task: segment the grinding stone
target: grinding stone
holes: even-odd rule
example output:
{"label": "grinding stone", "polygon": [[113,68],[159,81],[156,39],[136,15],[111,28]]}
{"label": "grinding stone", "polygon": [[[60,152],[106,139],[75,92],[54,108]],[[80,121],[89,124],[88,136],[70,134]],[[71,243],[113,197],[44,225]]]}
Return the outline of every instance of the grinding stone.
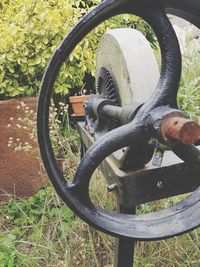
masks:
{"label": "grinding stone", "polygon": [[150,97],[156,86],[159,78],[159,68],[152,49],[149,43],[142,33],[133,29],[124,28],[122,29],[117,29],[111,30],[104,34],[101,39],[97,50],[96,69],[96,76],[98,79],[101,67],[107,68],[111,73],[117,85],[121,101],[121,105],[124,106],[136,103],[143,103]]}

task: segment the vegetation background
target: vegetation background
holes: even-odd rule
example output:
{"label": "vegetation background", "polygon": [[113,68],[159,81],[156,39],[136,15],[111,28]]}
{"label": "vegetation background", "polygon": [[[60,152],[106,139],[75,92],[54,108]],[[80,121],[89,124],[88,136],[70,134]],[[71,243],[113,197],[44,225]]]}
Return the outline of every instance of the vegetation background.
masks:
{"label": "vegetation background", "polygon": [[[1,39],[0,44],[0,98],[5,99],[6,97],[25,96],[32,96],[37,94],[45,69],[55,48],[59,45],[63,38],[72,28],[77,22],[84,15],[100,1],[95,0],[93,1],[58,0],[39,1],[33,0],[9,0],[2,0],[0,4],[0,35]],[[64,65],[57,80],[55,90],[57,93],[68,94],[69,89],[75,88],[80,88],[84,83],[84,78],[86,73],[95,76],[95,53],[100,36],[110,28],[117,27],[130,26],[142,30],[152,43],[155,41],[150,27],[137,17],[132,17],[126,15],[116,17],[102,24],[97,28],[81,43],[76,48]]]}
{"label": "vegetation background", "polygon": [[[27,199],[17,199],[10,196],[8,200],[0,205],[0,267],[28,266],[93,267],[104,267],[112,266],[114,245],[114,239],[99,232],[96,232],[73,214],[70,209],[61,202],[51,186],[46,186],[35,195]],[[53,52],[65,36],[83,15],[96,5],[100,1],[48,0],[2,0],[0,4],[0,99],[24,96],[33,96],[37,95],[44,71]],[[149,26],[137,17],[124,15],[116,17],[106,22],[93,31],[76,49],[63,67],[57,80],[55,91],[66,96],[71,89],[82,87],[86,73],[95,77],[95,52],[100,36],[110,28],[123,27],[129,27],[136,28],[142,31],[154,47],[155,53],[158,54],[155,37]],[[148,267],[161,266],[177,266],[181,267],[186,266],[200,267],[200,233],[198,229],[181,237],[163,241],[148,243],[141,242],[137,244],[135,265]],[[199,120],[200,114],[200,50],[192,47],[190,38],[188,38],[187,50],[183,57],[184,61],[182,79],[179,94],[179,105],[192,118]],[[61,103],[58,111],[52,106],[52,118],[51,122],[55,153],[60,153],[58,148],[62,147],[63,153],[64,170],[73,177],[74,172],[79,159],[79,138],[75,129],[70,126],[68,114]],[[98,171],[94,176],[90,190],[94,201],[100,206],[109,210],[116,206],[116,198],[107,192],[105,180],[99,178]],[[177,197],[167,200],[140,206],[138,212],[147,212],[173,204],[181,198]],[[26,153],[34,153],[34,149],[27,144],[20,145],[11,139],[7,142],[14,149],[21,149]],[[21,123],[26,124],[34,137],[36,132],[34,118]],[[58,118],[61,111],[64,115],[62,121]],[[27,119],[26,113],[23,119]]]}

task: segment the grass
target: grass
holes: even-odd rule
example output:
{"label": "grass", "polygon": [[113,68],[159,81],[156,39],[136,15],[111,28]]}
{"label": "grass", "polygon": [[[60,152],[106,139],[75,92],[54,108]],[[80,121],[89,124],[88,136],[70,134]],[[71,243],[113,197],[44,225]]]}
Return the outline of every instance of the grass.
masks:
{"label": "grass", "polygon": [[[113,267],[114,238],[106,235],[100,232],[97,232],[75,216],[69,208],[63,204],[51,186],[47,186],[42,189],[34,196],[27,199],[18,199],[11,197],[5,202],[0,204],[0,267],[37,267],[41,266],[48,267]],[[164,241],[150,242],[138,242],[136,246],[135,267],[200,267],[200,228],[188,234]],[[182,78],[179,94],[179,105],[192,118],[199,120],[200,116],[200,51],[196,51],[188,52],[184,57],[184,62]],[[105,180],[99,177],[98,171],[94,176],[90,188],[90,193],[92,198],[96,204],[108,210],[116,209],[116,200],[112,193],[107,192]],[[64,159],[66,172],[68,176],[73,176],[74,172],[74,168],[77,164],[77,157],[74,157],[74,149],[76,149],[73,144],[77,145],[74,131],[68,128],[69,132],[64,132],[72,139],[66,139],[62,146],[64,151],[70,151]],[[144,205],[140,207],[140,211],[148,212],[159,207],[171,205],[173,201],[179,200],[179,197],[171,199]],[[57,134],[53,137],[57,140]]]}
{"label": "grass", "polygon": [[183,64],[182,77],[179,90],[178,99],[179,105],[182,110],[186,112],[190,118],[194,119],[199,122],[200,122],[200,44],[198,47],[194,48],[194,46],[190,39],[189,41],[188,39],[188,46],[183,56]]}
{"label": "grass", "polygon": [[39,191],[35,196],[25,200],[15,200],[11,199],[7,202],[1,204],[1,212],[2,214],[0,224],[1,224],[0,251],[0,266],[76,266],[98,266],[97,263],[99,260],[104,262],[102,267],[111,262],[113,242],[112,238],[108,238],[102,233],[97,234],[93,229],[76,217],[68,207],[63,204],[55,193],[53,187],[49,186]]}
{"label": "grass", "polygon": [[[73,214],[69,208],[62,203],[51,186],[47,186],[41,190],[34,196],[24,200],[11,199],[7,202],[1,204],[1,216],[0,223],[1,227],[0,248],[0,267],[25,266],[40,266],[83,267],[99,267],[112,266],[114,246],[114,239],[111,237],[96,231],[83,222]],[[136,250],[135,266],[151,266],[155,267],[165,266],[169,267],[200,266],[200,231],[196,230],[188,234],[164,241],[152,242],[138,242]],[[99,187],[98,193],[95,197],[100,206],[110,209],[110,200],[111,196],[108,195],[105,182],[96,175],[93,179],[93,185],[97,184],[90,190],[94,190]]]}

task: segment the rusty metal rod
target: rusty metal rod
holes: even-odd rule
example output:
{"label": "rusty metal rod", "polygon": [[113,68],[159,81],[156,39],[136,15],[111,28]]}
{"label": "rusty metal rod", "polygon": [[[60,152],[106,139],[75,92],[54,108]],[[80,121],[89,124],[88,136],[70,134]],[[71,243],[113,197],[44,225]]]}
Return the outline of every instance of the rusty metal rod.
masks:
{"label": "rusty metal rod", "polygon": [[173,140],[178,141],[184,144],[193,144],[197,142],[200,138],[200,127],[197,122],[176,115],[174,116],[169,116],[164,119],[161,125],[161,131],[163,138],[167,141]]}

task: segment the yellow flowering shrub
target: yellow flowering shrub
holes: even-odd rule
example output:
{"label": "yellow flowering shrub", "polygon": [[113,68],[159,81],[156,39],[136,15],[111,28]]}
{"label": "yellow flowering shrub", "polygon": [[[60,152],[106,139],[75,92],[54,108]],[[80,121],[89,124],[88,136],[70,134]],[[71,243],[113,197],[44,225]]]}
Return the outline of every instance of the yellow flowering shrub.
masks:
{"label": "yellow flowering shrub", "polygon": [[[82,16],[92,8],[86,3],[89,1],[72,0],[1,0],[0,7],[0,98],[28,95],[36,95],[45,69],[52,54],[56,47]],[[124,26],[130,24],[129,16],[123,16],[121,17],[116,17],[102,24],[97,28],[79,45],[78,45],[73,53],[62,69],[56,83],[56,92],[66,94],[70,88],[79,87],[83,86],[83,79],[86,72],[94,76],[95,52],[100,36],[109,28]],[[131,28],[139,26],[143,31],[147,33],[145,23],[141,24],[141,20],[133,16]],[[101,1],[94,0],[90,2],[94,5]]]}

